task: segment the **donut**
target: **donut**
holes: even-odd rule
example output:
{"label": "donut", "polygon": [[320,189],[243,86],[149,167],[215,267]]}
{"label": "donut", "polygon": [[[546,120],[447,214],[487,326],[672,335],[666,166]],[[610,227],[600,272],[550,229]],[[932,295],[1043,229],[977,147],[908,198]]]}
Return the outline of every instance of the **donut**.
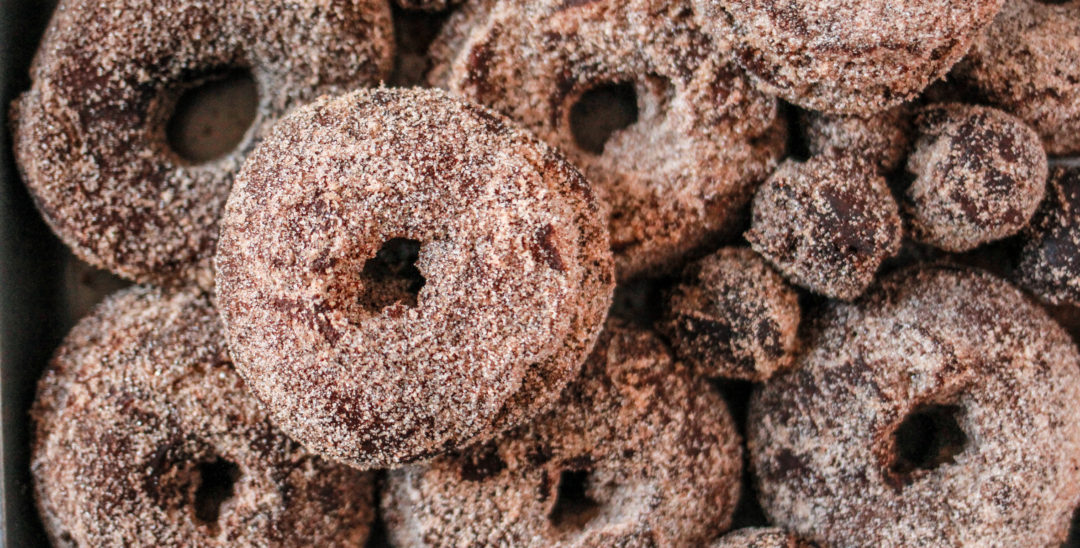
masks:
{"label": "donut", "polygon": [[976,35],[991,24],[1003,0],[973,0],[966,2],[944,2],[940,0],[910,0],[900,3],[890,0],[694,0],[705,30],[718,40],[730,42],[741,65],[747,70],[761,89],[804,108],[834,114],[870,115],[914,98],[925,88],[943,75],[966,53]]}
{"label": "donut", "polygon": [[[235,184],[226,207],[216,259],[217,298],[236,367],[285,432],[319,454],[362,468],[390,468],[488,439],[546,409],[578,371],[596,339],[611,302],[615,275],[607,236],[588,183],[566,159],[503,117],[435,90],[381,88],[321,99],[284,118],[251,154]],[[379,269],[379,254],[403,255],[394,247],[411,241],[414,264]]]}
{"label": "donut", "polygon": [[369,474],[331,463],[309,453],[274,426],[255,398],[250,396],[228,359],[218,316],[208,297],[189,287],[169,291],[136,286],[110,296],[68,334],[41,380],[31,414],[33,425],[31,466],[37,503],[48,536],[54,546],[363,546],[374,517],[374,481]]}
{"label": "donut", "polygon": [[605,546],[701,546],[729,527],[741,487],[742,453],[740,437],[720,395],[673,358],[660,339],[647,330],[611,320],[580,376],[564,393],[559,403],[546,415],[496,441],[460,454],[441,456],[424,465],[409,466],[389,473],[382,497],[382,513],[392,545],[399,547],[444,546],[594,547]]}
{"label": "donut", "polygon": [[1021,285],[1045,301],[1055,305],[1068,304],[1080,307],[1080,168],[1059,166],[1053,169],[1046,187],[1046,198],[1024,234],[1025,243],[1021,252],[1017,278]]}
{"label": "donut", "polygon": [[1046,314],[1010,285],[986,273],[957,267],[930,266],[893,274],[856,304],[834,304],[821,315],[821,324],[794,368],[778,375],[751,397],[748,420],[748,446],[760,501],[770,521],[808,539],[836,546],[1058,546],[1065,539],[1080,494],[1080,355],[1066,333]]}
{"label": "donut", "polygon": [[[741,213],[756,185],[771,172],[785,149],[786,127],[775,99],[754,90],[746,77],[715,44],[701,34],[686,0],[653,0],[570,2],[559,0],[490,0],[470,4],[452,17],[432,48],[431,84],[501,112],[524,124],[542,139],[564,151],[592,183],[601,203],[606,207],[618,279],[675,272],[688,255],[737,229]],[[597,127],[582,127],[578,117],[593,102],[613,102],[603,97],[624,98],[630,126],[615,129],[604,142]]]}
{"label": "donut", "polygon": [[[376,84],[390,72],[392,57],[392,31],[388,5],[376,0],[291,0],[237,1],[211,0],[126,1],[62,0],[56,9],[31,70],[33,85],[12,107],[15,154],[25,182],[45,220],[79,258],[131,280],[172,286],[193,280],[207,287],[213,282],[210,267],[220,217],[231,183],[248,151],[276,120],[291,108],[325,94]],[[249,70],[260,94],[254,120],[236,149],[222,157],[202,164],[186,160],[170,147],[164,129],[181,94],[229,69]]]}
{"label": "donut", "polygon": [[1074,38],[1080,34],[1080,0],[1011,0],[1005,3],[1001,11],[987,31],[974,42],[969,53],[953,72],[956,79],[970,88],[984,100],[1022,119],[1038,132],[1048,153],[1054,155],[1080,154],[1080,66],[1076,61],[1080,54],[1080,44]]}
{"label": "donut", "polygon": [[803,541],[794,535],[776,527],[760,527],[758,528],[746,528],[731,532],[711,544],[709,548],[814,548],[815,544]]}
{"label": "donut", "polygon": [[914,179],[906,191],[904,209],[910,216],[913,236],[918,240],[951,252],[967,251],[986,243],[1016,234],[1027,225],[1043,198],[1048,169],[1046,156],[1037,134],[1020,120],[1000,110],[980,106],[956,104],[938,104],[922,108],[915,121],[918,136],[906,168]]}
{"label": "donut", "polygon": [[901,166],[909,153],[913,137],[912,108],[909,104],[903,104],[867,117],[822,114],[818,112],[804,111],[800,117],[805,141],[811,157],[835,151],[859,155],[876,164],[880,173],[891,173]]}
{"label": "donut", "polygon": [[813,157],[805,162],[786,160],[762,185],[753,199],[751,228],[745,235],[751,246],[790,281],[814,292],[833,298],[851,300],[861,294],[872,281],[881,262],[899,252],[902,229],[897,206],[884,179],[876,173],[872,164],[850,153],[834,153]]}
{"label": "donut", "polygon": [[759,255],[747,248],[726,247],[684,269],[681,281],[670,293],[664,317],[658,326],[671,342],[677,355],[708,377],[720,377],[762,382],[778,371],[791,365],[798,343],[797,333],[801,315],[797,293]]}

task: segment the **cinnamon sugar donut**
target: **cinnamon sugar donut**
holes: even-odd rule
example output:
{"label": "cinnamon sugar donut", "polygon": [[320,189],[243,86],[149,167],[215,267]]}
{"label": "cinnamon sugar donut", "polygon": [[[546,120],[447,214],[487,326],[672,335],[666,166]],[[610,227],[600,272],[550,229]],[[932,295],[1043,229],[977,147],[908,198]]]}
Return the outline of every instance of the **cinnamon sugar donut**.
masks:
{"label": "cinnamon sugar donut", "polygon": [[[319,100],[282,120],[252,154],[239,176],[227,205],[216,259],[218,299],[236,366],[285,432],[319,453],[359,467],[391,467],[488,439],[546,408],[576,372],[593,345],[611,301],[614,275],[607,237],[587,181],[564,158],[499,115],[434,90],[375,89]],[[416,256],[414,277],[403,281],[390,270],[372,267],[380,247],[411,240]]]}
{"label": "cinnamon sugar donut", "polygon": [[902,228],[897,206],[885,181],[870,162],[857,158],[853,152],[832,152],[801,163],[790,160],[781,165],[759,189],[754,199],[751,228],[745,235],[751,246],[793,283],[829,297],[847,300],[854,299],[871,283],[881,262],[899,252]]}
{"label": "cinnamon sugar donut", "polygon": [[1006,283],[987,274],[956,268],[938,267],[902,272],[889,278],[857,304],[836,304],[824,314],[821,327],[795,368],[772,379],[750,401],[748,444],[758,484],[759,499],[771,521],[809,539],[844,546],[1057,546],[1065,539],[1073,511],[1080,502],[1080,357],[1066,333],[1047,314]]}
{"label": "cinnamon sugar donut", "polygon": [[915,122],[918,135],[913,154],[908,158],[907,169],[915,178],[906,191],[905,209],[910,215],[913,234],[916,239],[951,252],[967,251],[985,243],[1011,236],[1025,227],[1043,199],[1047,174],[1047,159],[1037,134],[1019,119],[993,108],[952,103],[927,106],[920,110]]}
{"label": "cinnamon sugar donut", "polygon": [[[607,212],[619,280],[676,268],[687,253],[734,229],[737,214],[750,198],[755,184],[766,178],[784,150],[786,130],[775,99],[758,92],[718,46],[701,34],[685,0],[654,0],[567,2],[560,0],[488,0],[469,4],[452,17],[431,50],[434,64],[430,83],[505,113],[565,152],[590,180]],[[575,126],[575,109],[592,93],[615,88],[634,96],[637,122],[616,131],[597,149],[577,138],[589,129]]]}
{"label": "cinnamon sugar donut", "polygon": [[186,289],[170,292],[137,286],[111,296],[71,331],[42,378],[31,414],[35,426],[31,465],[39,510],[50,540],[57,546],[362,546],[374,517],[372,477],[309,454],[274,427],[256,399],[250,396],[228,360],[217,312],[198,290]]}
{"label": "cinnamon sugar donut", "polygon": [[729,527],[739,494],[742,465],[740,439],[722,398],[703,381],[693,377],[652,333],[612,321],[580,375],[549,414],[493,443],[463,454],[439,457],[427,465],[408,467],[390,473],[382,501],[383,515],[394,547],[445,546],[599,547],[604,546],[699,546]]}
{"label": "cinnamon sugar donut", "polygon": [[972,0],[964,2],[947,2],[940,0],[908,0],[899,3],[892,0],[694,0],[706,30],[718,40],[731,41],[741,63],[764,91],[808,109],[830,113],[870,115],[914,98],[926,87],[944,74],[963,56],[976,36],[991,23],[1003,0]]}
{"label": "cinnamon sugar donut", "polygon": [[729,533],[710,545],[711,548],[814,548],[815,544],[800,540],[794,535],[778,528],[763,528],[745,528]]}
{"label": "cinnamon sugar donut", "polygon": [[766,380],[777,371],[791,365],[798,341],[797,334],[800,318],[798,295],[762,258],[750,249],[729,247],[688,266],[683,273],[682,282],[671,292],[660,328],[669,339],[679,357],[689,362],[702,374],[711,377],[733,378],[760,382]]}
{"label": "cinnamon sugar donut", "polygon": [[992,104],[1021,118],[1038,132],[1048,153],[1055,155],[1080,154],[1080,63],[1080,43],[1075,39],[1080,33],[1080,0],[1011,0],[1006,2],[992,25],[973,45],[967,57],[958,64],[954,74],[962,82],[972,87]]}
{"label": "cinnamon sugar donut", "polygon": [[1020,284],[1045,301],[1055,305],[1064,304],[1080,306],[1080,167],[1055,167],[1050,175],[1045,200],[1025,232],[1025,244],[1020,256],[1018,275]]}
{"label": "cinnamon sugar donut", "polygon": [[[62,0],[57,8],[31,70],[33,85],[13,106],[15,153],[24,179],[47,222],[76,255],[90,263],[136,281],[173,284],[192,279],[208,286],[211,281],[210,263],[218,231],[218,221],[233,179],[249,149],[283,113],[320,95],[376,84],[390,72],[392,57],[392,34],[388,5],[376,0],[152,0]],[[197,165],[181,157],[168,146],[164,128],[181,93],[228,69],[249,69],[261,94],[254,121],[237,149],[221,158]]]}
{"label": "cinnamon sugar donut", "polygon": [[800,116],[804,134],[810,154],[816,156],[835,151],[858,155],[874,163],[881,173],[889,173],[901,166],[908,154],[913,139],[912,108],[909,104],[903,104],[867,117],[836,115],[807,111]]}

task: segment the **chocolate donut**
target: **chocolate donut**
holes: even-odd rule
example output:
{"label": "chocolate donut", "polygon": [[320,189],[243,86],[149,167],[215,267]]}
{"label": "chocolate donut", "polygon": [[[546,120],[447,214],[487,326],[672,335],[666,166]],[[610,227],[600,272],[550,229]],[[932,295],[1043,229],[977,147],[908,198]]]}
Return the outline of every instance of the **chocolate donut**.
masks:
{"label": "chocolate donut", "polygon": [[577,379],[550,413],[494,442],[460,455],[442,456],[425,465],[407,467],[390,473],[381,503],[391,542],[397,547],[444,546],[598,547],[603,546],[699,546],[729,527],[739,494],[742,465],[740,439],[722,398],[702,380],[694,378],[653,333],[612,321]]}
{"label": "chocolate donut", "polygon": [[903,104],[867,117],[822,114],[806,110],[800,117],[805,138],[810,154],[815,156],[837,151],[860,156],[876,164],[880,173],[890,173],[902,165],[908,154],[913,139],[912,108],[909,104]]}
{"label": "chocolate donut", "polygon": [[892,0],[695,0],[706,30],[718,40],[731,41],[741,63],[762,89],[800,106],[827,113],[870,115],[914,98],[926,87],[944,74],[963,56],[976,36],[991,23],[1003,0],[972,0],[964,2],[947,2],[940,0],[909,0],[899,3]]}
{"label": "chocolate donut", "polygon": [[746,528],[731,532],[710,545],[710,548],[814,548],[815,544],[803,541],[794,535],[778,528],[761,527],[763,528]]}
{"label": "chocolate donut", "polygon": [[[388,5],[376,0],[262,0],[123,0],[102,3],[96,0],[61,0],[44,38],[31,71],[33,86],[13,106],[15,152],[22,175],[46,221],[75,254],[90,263],[135,281],[171,284],[194,280],[207,287],[212,281],[210,263],[218,233],[218,221],[234,176],[250,148],[283,113],[320,95],[375,84],[389,74],[392,58],[392,33]],[[260,94],[255,120],[234,152],[199,165],[180,157],[167,143],[165,126],[181,93],[229,69],[249,69]]]}
{"label": "chocolate donut", "polygon": [[906,191],[905,211],[910,215],[913,235],[918,240],[952,252],[967,251],[985,243],[1011,236],[1025,227],[1043,199],[1047,174],[1047,159],[1037,134],[1020,120],[997,109],[952,103],[927,106],[919,111],[915,123],[918,134],[913,154],[908,158],[907,169],[915,178]]}
{"label": "chocolate donut", "polygon": [[183,289],[172,292],[136,286],[113,295],[71,331],[42,378],[31,414],[35,426],[31,465],[39,510],[49,538],[55,546],[363,546],[374,517],[372,477],[310,454],[275,428],[257,400],[249,394],[228,360],[217,312],[199,290]]}
{"label": "chocolate donut", "polygon": [[969,53],[953,72],[958,80],[971,87],[992,104],[1019,117],[1038,132],[1048,153],[1055,155],[1080,154],[1080,63],[1080,44],[1074,38],[1080,34],[1080,0],[1009,0],[988,30],[975,41]]}
{"label": "chocolate donut", "polygon": [[1046,198],[1025,232],[1025,244],[1020,256],[1018,279],[1021,285],[1045,301],[1055,305],[1066,304],[1080,307],[1080,167],[1055,167],[1050,175],[1046,190]]}
{"label": "chocolate donut", "polygon": [[[320,454],[360,467],[392,467],[485,440],[546,408],[575,374],[593,345],[611,301],[614,274],[607,237],[587,181],[562,156],[500,116],[436,90],[382,88],[319,100],[283,119],[253,152],[239,175],[227,205],[217,257],[217,297],[237,368],[286,432]],[[410,241],[416,258],[411,277],[401,277],[402,268],[377,269],[379,251]]]}
{"label": "chocolate donut", "polygon": [[797,293],[759,256],[750,249],[728,247],[687,267],[678,286],[671,291],[660,330],[669,338],[678,356],[691,364],[703,375],[761,382],[768,379],[773,373],[790,365],[798,342],[797,333],[800,320],[800,309]]}
{"label": "chocolate donut", "polygon": [[1058,546],[1066,538],[1072,513],[1080,499],[1080,356],[1067,334],[1044,312],[1013,287],[987,274],[958,268],[934,267],[894,274],[857,304],[836,304],[825,313],[808,349],[793,369],[775,377],[751,398],[748,422],[748,444],[762,506],[771,521],[811,540],[843,546]]}
{"label": "chocolate donut", "polygon": [[759,189],[753,201],[751,229],[745,235],[751,246],[793,283],[829,297],[850,300],[860,295],[872,281],[878,268],[885,259],[896,254],[900,246],[902,229],[897,206],[884,179],[876,173],[874,164],[859,158],[852,152],[834,152],[812,158],[804,163],[789,160],[780,166]]}
{"label": "chocolate donut", "polygon": [[[590,180],[602,204],[606,205],[618,279],[677,269],[684,255],[735,229],[737,214],[752,196],[753,188],[773,169],[784,150],[786,130],[775,99],[758,92],[718,46],[701,34],[686,0],[654,0],[567,2],[560,0],[493,0],[472,3],[453,16],[432,48],[433,66],[430,83],[505,113],[565,152]],[[606,92],[616,97],[632,95],[637,121],[613,132],[604,143],[583,140],[589,129],[575,125],[577,114],[594,94]]]}

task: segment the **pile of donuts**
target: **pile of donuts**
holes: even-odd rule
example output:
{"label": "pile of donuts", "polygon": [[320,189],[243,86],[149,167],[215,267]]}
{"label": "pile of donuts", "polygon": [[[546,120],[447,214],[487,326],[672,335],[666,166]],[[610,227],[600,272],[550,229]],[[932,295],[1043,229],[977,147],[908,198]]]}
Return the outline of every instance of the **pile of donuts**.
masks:
{"label": "pile of donuts", "polygon": [[[46,222],[79,259],[132,282],[73,327],[42,376],[30,415],[33,491],[47,537],[56,546],[529,546],[542,547],[1061,546],[1080,498],[1080,229],[1080,136],[1080,0],[397,0],[60,0],[31,68],[32,86],[10,106],[14,147],[22,178]],[[259,92],[255,119],[234,150],[209,161],[193,161],[174,150],[165,130],[183,92],[234,68],[249,71]],[[441,24],[429,45],[407,23],[420,20]]]}

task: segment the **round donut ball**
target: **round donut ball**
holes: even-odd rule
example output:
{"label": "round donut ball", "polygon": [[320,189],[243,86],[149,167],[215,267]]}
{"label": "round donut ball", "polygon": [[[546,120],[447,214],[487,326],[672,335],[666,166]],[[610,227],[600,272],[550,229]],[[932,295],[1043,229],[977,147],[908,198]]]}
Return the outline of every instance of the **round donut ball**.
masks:
{"label": "round donut ball", "polygon": [[227,205],[217,257],[217,298],[237,368],[285,431],[316,452],[361,468],[392,467],[485,440],[544,410],[577,373],[599,333],[612,297],[614,273],[607,235],[588,183],[562,156],[500,116],[435,90],[380,88],[317,101],[282,120],[251,155],[235,185]]}
{"label": "round donut ball", "polygon": [[729,533],[711,544],[709,548],[815,548],[816,544],[803,541],[794,535],[779,528],[769,527],[745,528]]}
{"label": "round donut ball", "polygon": [[1021,285],[1048,303],[1056,305],[1065,304],[1080,306],[1080,167],[1054,167],[1049,179],[1046,198],[1025,233],[1025,244],[1020,256],[1018,278]]}
{"label": "round donut ball", "polygon": [[925,88],[943,75],[965,54],[974,38],[991,23],[1003,0],[972,0],[960,3],[937,0],[907,0],[901,3],[890,0],[694,0],[706,30],[718,40],[730,41],[738,59],[763,90],[807,109],[836,114],[870,115],[914,98]]}
{"label": "round donut ball", "polygon": [[934,267],[895,274],[857,304],[837,304],[825,313],[819,330],[793,370],[775,377],[750,399],[748,442],[761,504],[771,521],[811,540],[845,546],[1059,546],[1067,534],[1072,514],[1080,499],[1080,356],[1067,334],[1043,311],[1008,284],[987,274],[951,267]]}
{"label": "round donut ball", "polygon": [[686,2],[649,0],[570,2],[560,0],[493,0],[471,3],[451,18],[431,50],[434,67],[428,79],[432,84],[506,114],[567,154],[588,178],[605,208],[619,280],[677,271],[688,255],[735,231],[755,186],[774,169],[785,148],[786,126],[775,99],[756,90],[723,49],[702,34]]}
{"label": "round donut ball", "polygon": [[372,477],[312,455],[274,426],[257,400],[250,395],[228,359],[218,316],[208,297],[191,288],[170,292],[137,286],[111,296],[69,333],[41,380],[31,414],[34,429],[30,464],[38,507],[49,539],[56,546],[363,546],[374,518]]}
{"label": "round donut ball", "polygon": [[761,382],[792,363],[798,341],[797,334],[800,318],[798,295],[763,259],[750,249],[729,247],[721,250],[687,267],[678,286],[670,292],[661,330],[671,342],[678,356],[691,364],[703,375]]}
{"label": "round donut ball", "polygon": [[494,443],[457,455],[439,457],[427,465],[408,467],[390,473],[381,503],[391,542],[397,547],[446,546],[594,547],[607,546],[700,546],[729,527],[741,487],[742,453],[740,437],[721,395],[671,357],[670,352],[653,333],[611,321],[578,380],[569,387],[551,412]]}
{"label": "round donut ball", "polygon": [[[133,281],[175,285],[194,280],[204,286],[212,285],[211,260],[218,235],[218,222],[234,177],[250,149],[284,113],[319,96],[377,84],[390,74],[393,45],[389,6],[377,0],[168,0],[62,0],[56,9],[31,69],[32,86],[11,108],[15,156],[24,179],[44,219],[79,258]],[[217,159],[199,163],[183,158],[169,146],[165,128],[182,93],[230,69],[250,71],[259,95],[253,123],[234,150]]]}
{"label": "round donut ball", "polygon": [[1019,117],[1038,132],[1048,153],[1055,155],[1080,154],[1080,62],[1080,43],[1075,39],[1080,33],[1080,0],[1011,0],[1004,3],[1002,10],[988,30],[975,41],[969,53],[953,72],[959,81],[973,88],[992,104]]}
{"label": "round donut ball", "polygon": [[951,252],[962,252],[1017,233],[1027,225],[1043,198],[1048,169],[1046,156],[1037,134],[1017,118],[993,108],[953,103],[927,106],[916,117],[917,137],[914,151],[908,159],[907,170],[915,177],[906,191],[905,211],[910,215],[912,232],[916,239]]}
{"label": "round donut ball", "polygon": [[884,179],[877,174],[872,164],[848,153],[833,153],[814,157],[803,163],[791,160],[785,161],[758,190],[753,202],[751,228],[745,235],[754,250],[765,258],[790,281],[812,291],[829,297],[850,300],[861,294],[872,281],[881,263],[899,251],[902,229],[897,206]]}
{"label": "round donut ball", "polygon": [[867,117],[822,114],[806,110],[800,117],[805,141],[812,156],[838,152],[859,156],[875,164],[880,173],[891,173],[901,166],[909,153],[913,138],[912,109],[910,105],[904,104]]}

